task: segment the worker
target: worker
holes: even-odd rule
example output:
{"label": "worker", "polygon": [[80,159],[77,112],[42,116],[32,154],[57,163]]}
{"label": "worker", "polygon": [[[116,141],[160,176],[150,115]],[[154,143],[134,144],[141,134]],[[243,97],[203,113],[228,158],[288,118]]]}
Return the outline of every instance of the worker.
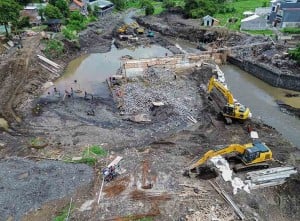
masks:
{"label": "worker", "polygon": [[252,126],[249,124],[247,124],[247,132],[250,133],[251,133],[252,129]]}

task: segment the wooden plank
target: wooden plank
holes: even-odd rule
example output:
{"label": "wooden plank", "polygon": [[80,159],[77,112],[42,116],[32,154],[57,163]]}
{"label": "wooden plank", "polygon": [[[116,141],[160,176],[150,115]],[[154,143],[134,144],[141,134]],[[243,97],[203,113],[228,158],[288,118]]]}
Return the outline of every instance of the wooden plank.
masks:
{"label": "wooden plank", "polygon": [[112,166],[115,166],[119,164],[119,163],[123,158],[121,156],[117,156],[108,166],[108,168]]}

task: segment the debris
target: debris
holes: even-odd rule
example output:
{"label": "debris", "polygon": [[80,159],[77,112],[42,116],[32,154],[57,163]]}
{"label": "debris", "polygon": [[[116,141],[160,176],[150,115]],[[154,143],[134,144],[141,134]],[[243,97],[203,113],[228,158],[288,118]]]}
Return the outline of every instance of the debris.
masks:
{"label": "debris", "polygon": [[77,161],[82,159],[82,157],[74,157],[70,160],[75,161]]}
{"label": "debris", "polygon": [[257,131],[251,131],[250,133],[250,137],[253,139],[258,139],[259,137]]}
{"label": "debris", "polygon": [[105,177],[103,177],[102,183],[100,189],[98,198],[97,202],[99,206],[100,201],[103,188],[104,182]]}
{"label": "debris", "polygon": [[8,123],[4,118],[0,118],[0,129],[8,130],[8,126],[9,128]]}
{"label": "debris", "polygon": [[[216,183],[216,185],[213,182],[209,181],[209,182],[212,186],[222,197],[234,210],[235,212],[238,216],[240,220],[244,220],[246,218],[245,216],[239,208],[234,202],[229,195]],[[219,186],[218,188],[217,185]]]}
{"label": "debris", "polygon": [[80,212],[87,211],[92,209],[92,204],[93,204],[95,200],[88,200],[82,204],[79,210]]}
{"label": "debris", "polygon": [[72,203],[72,196],[70,202],[67,216],[65,220],[66,221],[68,221],[71,209]]}
{"label": "debris", "polygon": [[151,122],[150,116],[146,114],[137,114],[130,118],[131,121],[139,123],[146,122]]}
{"label": "debris", "polygon": [[255,189],[273,186],[280,185],[286,182],[286,179],[290,177],[292,174],[296,174],[297,170],[293,167],[275,167],[277,168],[272,168],[258,171],[248,172],[247,175],[247,179],[249,180],[244,181],[248,183],[251,189]]}

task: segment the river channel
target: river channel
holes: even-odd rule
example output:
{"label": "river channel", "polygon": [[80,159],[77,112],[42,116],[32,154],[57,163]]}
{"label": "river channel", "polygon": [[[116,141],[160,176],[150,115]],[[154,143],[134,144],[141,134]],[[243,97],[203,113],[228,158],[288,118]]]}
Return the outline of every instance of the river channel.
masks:
{"label": "river channel", "polygon": [[[259,118],[267,124],[275,128],[287,139],[295,145],[300,147],[300,119],[282,112],[274,100],[278,99],[297,107],[300,107],[300,97],[294,98],[287,98],[283,95],[287,93],[298,93],[291,91],[272,87],[251,75],[232,65],[225,65],[220,67],[225,75],[226,81],[230,89],[233,93],[236,99],[250,108],[252,113],[255,118]],[[121,56],[129,55],[136,59],[140,58],[161,57],[165,56],[165,53],[172,54],[169,50],[157,45],[151,45],[151,47],[138,47],[133,50],[125,49],[119,50],[113,46],[110,52],[104,53],[98,53],[82,56],[72,61],[68,66],[64,75],[54,83],[57,90],[63,93],[65,90],[70,91],[71,86],[75,90],[94,94],[94,95],[106,98],[110,96],[105,80],[110,76],[114,75],[121,64]],[[54,88],[50,88],[47,92],[51,92]]]}
{"label": "river channel", "polygon": [[296,107],[300,107],[300,97],[294,98],[288,98],[284,96],[287,93],[299,93],[296,92],[278,88],[275,88],[256,78],[244,71],[235,66],[231,65],[225,65],[220,67],[224,73],[228,87],[233,93],[235,98],[239,100],[239,102],[248,106],[251,110],[253,117],[258,118],[262,120],[267,124],[275,128],[286,138],[296,146],[299,148],[300,146],[300,119],[293,116],[282,112],[279,108],[275,101],[277,99],[281,100],[287,103]]}

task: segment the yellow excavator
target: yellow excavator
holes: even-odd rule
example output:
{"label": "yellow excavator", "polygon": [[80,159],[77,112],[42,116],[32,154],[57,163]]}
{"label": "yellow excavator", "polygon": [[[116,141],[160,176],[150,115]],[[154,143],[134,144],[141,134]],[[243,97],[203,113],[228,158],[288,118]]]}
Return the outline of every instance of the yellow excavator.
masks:
{"label": "yellow excavator", "polygon": [[120,34],[125,34],[129,26],[130,25],[125,24],[124,25],[118,28],[117,32]]}
{"label": "yellow excavator", "polygon": [[208,89],[208,94],[211,94],[213,88],[215,88],[226,98],[227,102],[224,106],[224,104],[219,104],[222,102],[218,102],[216,97],[215,102],[217,103],[220,114],[224,117],[226,125],[227,124],[231,124],[233,119],[244,121],[251,117],[251,113],[249,108],[244,106],[245,105],[235,103],[234,98],[232,94],[229,89],[228,89],[220,82],[213,76],[210,80],[209,82]]}
{"label": "yellow excavator", "polygon": [[202,173],[201,169],[207,170],[206,162],[213,157],[218,156],[225,156],[230,157],[230,159],[234,158],[236,160],[233,162],[239,162],[232,168],[236,172],[245,171],[266,168],[270,167],[267,161],[273,160],[272,153],[268,146],[261,142],[255,140],[255,142],[242,145],[240,144],[233,144],[226,146],[216,148],[205,153],[201,158],[191,165],[185,173],[187,175],[193,174],[198,175]]}

